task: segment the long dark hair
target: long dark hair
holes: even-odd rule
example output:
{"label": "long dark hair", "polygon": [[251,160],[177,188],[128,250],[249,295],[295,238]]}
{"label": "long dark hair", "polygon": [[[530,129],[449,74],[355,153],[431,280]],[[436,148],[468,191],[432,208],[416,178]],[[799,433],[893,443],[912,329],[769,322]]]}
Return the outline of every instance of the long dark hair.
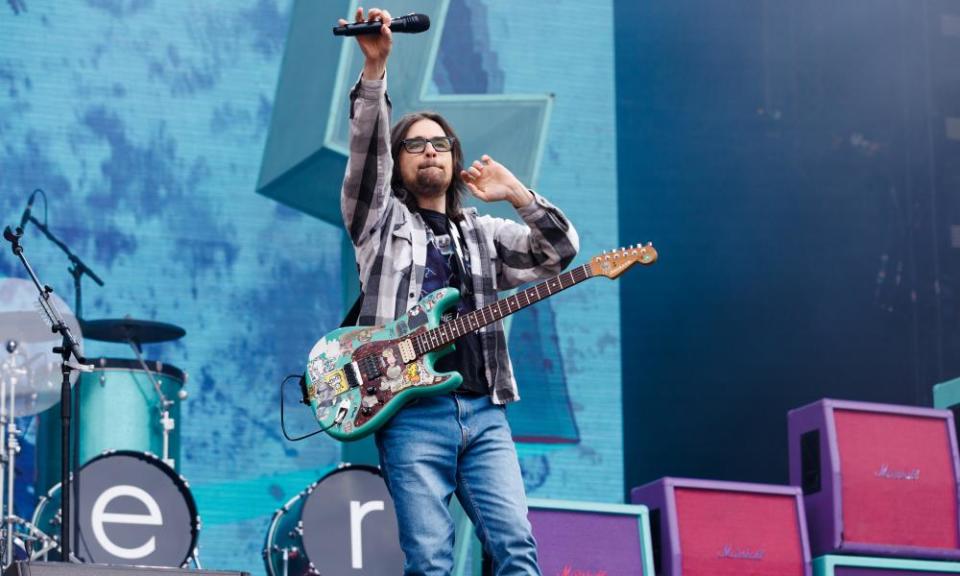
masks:
{"label": "long dark hair", "polygon": [[461,144],[450,124],[440,115],[434,112],[424,111],[407,114],[400,118],[394,126],[391,132],[391,153],[393,160],[393,172],[391,182],[392,188],[400,193],[400,197],[412,212],[419,207],[413,194],[405,189],[399,165],[399,155],[402,148],[401,142],[413,124],[424,119],[433,121],[440,125],[446,136],[455,138],[451,149],[453,172],[451,182],[446,192],[446,216],[455,221],[460,219],[462,215],[463,197],[465,193],[466,187],[460,175],[463,168],[463,154]]}

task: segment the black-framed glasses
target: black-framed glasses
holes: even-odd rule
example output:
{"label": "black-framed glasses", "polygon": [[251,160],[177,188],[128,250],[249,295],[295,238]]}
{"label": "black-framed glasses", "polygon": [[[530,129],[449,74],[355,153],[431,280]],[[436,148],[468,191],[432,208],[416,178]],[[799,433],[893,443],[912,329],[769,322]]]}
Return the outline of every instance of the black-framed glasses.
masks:
{"label": "black-framed glasses", "polygon": [[413,154],[419,154],[424,152],[427,142],[430,143],[436,152],[448,152],[452,150],[453,144],[456,138],[447,136],[441,136],[428,139],[422,137],[418,137],[401,140],[400,143],[407,152]]}

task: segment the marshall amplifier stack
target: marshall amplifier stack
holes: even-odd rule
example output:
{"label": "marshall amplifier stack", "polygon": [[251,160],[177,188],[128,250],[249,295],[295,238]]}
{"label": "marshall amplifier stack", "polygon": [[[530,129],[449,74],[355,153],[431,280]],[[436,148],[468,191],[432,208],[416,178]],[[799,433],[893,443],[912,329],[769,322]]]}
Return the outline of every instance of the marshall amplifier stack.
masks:
{"label": "marshall amplifier stack", "polygon": [[[651,562],[643,562],[643,569],[605,574],[649,574],[660,576],[930,576],[960,574],[960,467],[954,411],[960,411],[960,379],[938,386],[936,409],[825,399],[792,411],[788,415],[790,486],[737,483],[676,478],[664,478],[631,491],[631,502],[644,510],[636,517],[649,523]],[[570,551],[579,535],[614,534],[615,530],[572,518],[569,505],[548,515],[533,506],[530,513],[538,540],[545,534],[553,549]],[[556,574],[569,574],[562,565]],[[553,536],[567,530],[562,539]]]}

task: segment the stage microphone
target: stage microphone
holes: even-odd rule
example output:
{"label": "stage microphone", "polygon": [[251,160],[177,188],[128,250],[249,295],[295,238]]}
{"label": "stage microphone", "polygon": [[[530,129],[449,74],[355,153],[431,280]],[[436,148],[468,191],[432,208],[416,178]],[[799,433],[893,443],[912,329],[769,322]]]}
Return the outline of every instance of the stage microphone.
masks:
{"label": "stage microphone", "polygon": [[8,241],[13,242],[19,239],[22,234],[18,234],[12,230],[10,226],[5,226],[3,233],[3,237]]}
{"label": "stage microphone", "polygon": [[33,205],[37,192],[35,189],[30,196],[26,207],[22,215],[19,227],[22,231],[23,230],[30,217],[32,205]]}
{"label": "stage microphone", "polygon": [[[430,23],[429,17],[423,14],[416,14],[412,13],[407,15],[393,19],[390,25],[390,31],[397,33],[420,33],[429,29]],[[371,21],[369,22],[357,22],[332,28],[334,36],[353,36],[379,33],[382,27],[382,21]]]}

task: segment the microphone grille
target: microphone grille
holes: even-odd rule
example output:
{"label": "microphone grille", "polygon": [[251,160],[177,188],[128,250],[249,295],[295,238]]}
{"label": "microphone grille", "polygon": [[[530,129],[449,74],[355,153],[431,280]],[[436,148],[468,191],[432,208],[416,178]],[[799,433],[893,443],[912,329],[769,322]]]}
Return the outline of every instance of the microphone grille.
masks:
{"label": "microphone grille", "polygon": [[406,31],[416,33],[428,30],[430,26],[430,20],[428,16],[424,14],[411,14],[406,17]]}

